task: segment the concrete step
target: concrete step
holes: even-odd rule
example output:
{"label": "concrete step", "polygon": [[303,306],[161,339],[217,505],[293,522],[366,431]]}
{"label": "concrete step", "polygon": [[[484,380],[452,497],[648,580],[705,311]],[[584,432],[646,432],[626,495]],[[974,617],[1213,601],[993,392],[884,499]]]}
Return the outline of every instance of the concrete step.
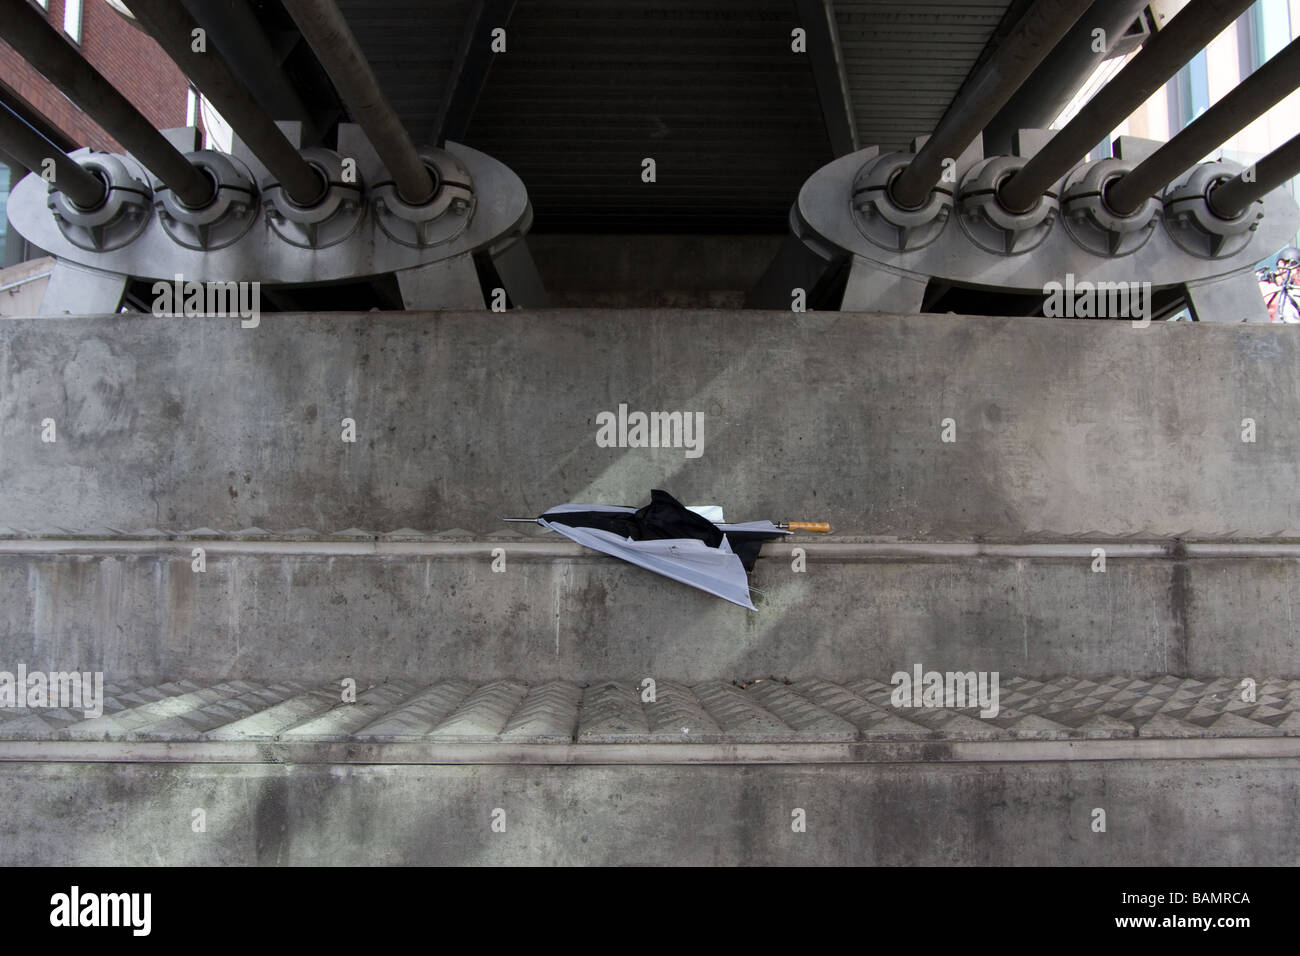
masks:
{"label": "concrete step", "polygon": [[1175,759],[1016,759],[1012,747],[1042,748],[1038,742],[1004,743],[997,759],[890,760],[810,764],[779,757],[766,764],[670,764],[512,765],[499,760],[466,765],[428,758],[416,763],[380,765],[366,752],[354,763],[287,764],[263,759],[159,764],[128,753],[113,761],[6,761],[0,779],[7,838],[0,841],[0,865],[188,865],[789,865],[1293,866],[1300,857],[1300,806],[1294,796],[1298,757],[1179,756]]}
{"label": "concrete step", "polygon": [[[948,670],[995,670],[1029,679],[1183,674],[1300,677],[1300,637],[1293,600],[1300,587],[1300,548],[1292,543],[1070,541],[1026,544],[805,542],[767,544],[752,577],[757,613],[558,539],[316,539],[208,538],[0,538],[0,665],[103,670],[111,679],[260,680],[272,673],[310,684],[345,677],[385,681],[411,673],[437,673],[481,683],[526,673],[530,680],[592,682],[618,673],[684,682],[887,672],[918,664]],[[412,712],[412,720],[431,719],[447,702],[441,697]],[[193,549],[204,548],[204,572],[193,571]],[[1094,552],[1106,550],[1104,573]]]}
{"label": "concrete step", "polygon": [[[714,680],[692,684],[638,678],[593,682],[498,680],[488,682],[399,680],[356,687],[354,700],[345,700],[344,683],[169,682],[133,689],[108,684],[99,717],[87,717],[74,707],[59,710],[0,707],[0,742],[314,742],[575,745],[839,744],[856,742],[1071,741],[1250,738],[1300,738],[1300,680],[1261,678],[1247,701],[1239,677],[1199,680],[1167,675],[1146,681],[1118,675],[1098,681],[1065,676],[1044,682],[1001,674],[984,705],[957,699],[949,706],[915,706],[912,697],[896,702],[888,676],[837,681],[813,676],[796,680],[760,679],[740,685]],[[59,749],[48,749],[44,759],[61,759]]]}

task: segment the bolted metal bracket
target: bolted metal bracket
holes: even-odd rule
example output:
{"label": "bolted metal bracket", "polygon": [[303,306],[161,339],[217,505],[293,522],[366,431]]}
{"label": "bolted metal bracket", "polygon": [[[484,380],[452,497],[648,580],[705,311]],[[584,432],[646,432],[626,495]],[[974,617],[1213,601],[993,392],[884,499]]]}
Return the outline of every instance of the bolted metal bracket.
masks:
{"label": "bolted metal bracket", "polygon": [[[323,170],[320,198],[301,207],[285,201],[266,168],[238,142],[227,167],[208,166],[212,178],[245,191],[222,190],[199,210],[186,208],[160,190],[157,196],[145,185],[138,185],[139,232],[131,242],[117,247],[124,224],[110,209],[78,210],[49,197],[49,184],[38,175],[25,176],[12,190],[6,210],[16,231],[70,267],[57,272],[59,289],[46,295],[55,311],[74,311],[90,304],[103,309],[125,282],[172,278],[179,273],[194,281],[247,281],[301,286],[403,274],[407,285],[418,275],[422,308],[439,302],[483,308],[482,296],[462,294],[467,276],[478,282],[474,264],[478,253],[520,257],[513,247],[532,219],[525,187],[509,168],[477,150],[453,142],[445,145],[446,156],[429,155],[441,174],[441,186],[429,204],[411,209],[412,225],[392,216],[386,232],[368,210],[370,184],[383,183],[387,171],[360,130],[351,124],[340,124],[336,151],[305,151],[306,158]],[[201,164],[224,162],[198,149],[194,130],[165,131],[171,141]],[[101,157],[110,168],[119,163],[130,176],[115,174],[119,193],[134,178],[147,185],[151,179],[133,157]],[[503,275],[513,301],[543,304],[537,290]],[[75,293],[91,273],[113,277],[93,302]],[[451,258],[470,269],[422,269]],[[75,230],[105,226],[96,238],[103,248]],[[452,279],[443,296],[430,275]],[[237,208],[247,197],[250,228]],[[50,208],[70,218],[61,225]],[[407,242],[394,241],[392,233],[405,236]],[[477,205],[477,193],[490,200]]]}
{"label": "bolted metal bracket", "polygon": [[1059,211],[1059,204],[1055,193],[1046,193],[1028,212],[1013,212],[1002,205],[997,193],[1002,183],[1025,165],[1028,159],[1020,156],[995,156],[984,160],[971,167],[963,178],[958,191],[961,229],[973,243],[988,252],[1006,256],[1022,254],[1039,246],[1051,231]]}
{"label": "bolted metal bracket", "polygon": [[257,218],[256,189],[251,172],[242,162],[228,155],[210,150],[198,150],[186,154],[186,158],[201,169],[214,182],[214,196],[205,206],[194,208],[187,206],[160,182],[155,184],[155,204],[162,227],[173,240],[184,247],[197,250],[213,250],[223,248],[237,241],[251,228]]}
{"label": "bolted metal bracket", "polygon": [[[806,250],[809,278],[802,283],[806,288],[818,282],[841,281],[845,255],[853,263],[840,306],[845,309],[919,310],[939,285],[1041,296],[1049,285],[1074,275],[1076,283],[1130,283],[1137,279],[1164,293],[1192,283],[1212,283],[1228,275],[1252,270],[1254,263],[1293,238],[1300,223],[1300,210],[1282,189],[1273,190],[1262,199],[1265,214],[1237,252],[1213,258],[1188,255],[1158,223],[1143,246],[1125,255],[1097,255],[1081,246],[1063,225],[1050,229],[1039,245],[1025,255],[1007,255],[1005,242],[994,251],[971,240],[973,230],[959,227],[947,228],[931,244],[916,250],[887,250],[865,238],[857,210],[845,200],[872,154],[873,147],[831,161],[806,181],[792,210],[790,236]],[[991,196],[997,170],[1005,172],[1015,167],[1000,163],[972,173],[978,159],[964,169],[958,159],[958,183],[982,183],[984,196]],[[1118,153],[1113,158],[1141,162],[1140,151]],[[1220,166],[1218,176],[1230,176],[1236,169]],[[1049,189],[1057,196],[1064,194],[1064,182]],[[1206,186],[1203,182],[1194,194],[1203,196]],[[1259,301],[1258,290],[1250,290],[1254,300]],[[1157,213],[1152,219],[1168,222]],[[771,288],[783,294],[780,284]]]}
{"label": "bolted metal bracket", "polygon": [[[264,205],[270,227],[284,241],[299,248],[322,249],[343,242],[355,232],[364,215],[360,182],[345,181],[343,157],[334,151],[320,146],[301,150],[302,157],[322,176],[322,195],[310,205],[299,205],[286,195],[279,183],[269,179],[263,183]],[[358,181],[359,175],[350,178]]]}
{"label": "bolted metal bracket", "polygon": [[1150,197],[1132,214],[1125,216],[1114,211],[1106,202],[1105,192],[1110,183],[1128,173],[1137,165],[1137,161],[1115,158],[1104,158],[1078,167],[1068,175],[1062,194],[1062,207],[1067,232],[1079,246],[1099,256],[1114,257],[1130,254],[1145,245],[1157,228],[1161,206],[1156,197]]}
{"label": "bolted metal bracket", "polygon": [[1264,217],[1264,202],[1258,199],[1235,217],[1227,220],[1215,213],[1208,203],[1209,192],[1220,183],[1236,176],[1244,167],[1230,161],[1222,160],[1198,165],[1168,186],[1164,196],[1164,220],[1167,232],[1184,251],[1203,259],[1217,259],[1231,256],[1246,248]]}
{"label": "bolted metal bracket", "polygon": [[898,205],[890,194],[889,185],[914,159],[914,153],[892,152],[875,157],[862,166],[854,180],[852,190],[853,218],[861,234],[875,245],[890,251],[900,252],[920,249],[933,242],[942,232],[950,216],[953,200],[950,189],[942,182],[934,187],[927,201],[916,209],[908,209]]}
{"label": "bolted metal bracket", "polygon": [[420,151],[420,155],[434,178],[435,186],[432,198],[420,205],[413,205],[402,198],[391,179],[377,182],[372,189],[373,204],[378,225],[390,239],[408,247],[425,248],[453,240],[467,228],[474,214],[476,203],[472,178],[467,168],[453,155],[444,149],[428,148]]}
{"label": "bolted metal bracket", "polygon": [[82,209],[51,184],[46,203],[65,238],[79,248],[93,252],[105,252],[123,247],[139,236],[149,222],[151,195],[147,174],[132,161],[122,156],[79,150],[70,156],[105,184],[106,195],[99,205],[92,209]]}

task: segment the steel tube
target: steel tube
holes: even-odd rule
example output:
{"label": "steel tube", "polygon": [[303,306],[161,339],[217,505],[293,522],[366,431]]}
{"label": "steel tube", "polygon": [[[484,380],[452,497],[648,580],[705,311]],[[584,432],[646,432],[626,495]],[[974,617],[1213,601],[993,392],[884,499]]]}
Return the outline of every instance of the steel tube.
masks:
{"label": "steel tube", "polygon": [[302,143],[315,144],[321,139],[322,133],[317,118],[307,106],[286,75],[284,68],[247,0],[183,0],[183,4],[200,25],[208,31],[209,38],[215,36],[230,66],[244,81],[257,102],[276,120],[295,120],[302,123]]}
{"label": "steel tube", "polygon": [[26,0],[0,0],[0,35],[28,62],[58,87],[70,100],[87,113],[187,205],[200,208],[213,197],[212,182],[165,139],[147,118],[101,74]]}
{"label": "steel tube", "polygon": [[[1212,189],[1207,198],[1210,209],[1214,214],[1226,219],[1235,218],[1253,202],[1300,173],[1300,136],[1296,136],[1268,154],[1237,176]],[[1246,178],[1247,173],[1251,173],[1251,179]]]}
{"label": "steel tube", "polygon": [[[1142,16],[1148,0],[1097,0],[1044,61],[988,124],[983,132],[986,155],[1011,154],[1016,133],[1021,129],[1047,129],[1135,20]],[[1105,54],[1094,51],[1094,31],[1101,29],[1107,39]]]}
{"label": "steel tube", "polygon": [[107,188],[104,182],[68,156],[4,103],[0,103],[0,145],[21,164],[33,172],[40,174],[47,159],[54,160],[55,188],[63,192],[78,206],[85,209],[92,209],[100,205],[106,196]]}
{"label": "steel tube", "polygon": [[360,126],[393,177],[399,196],[411,205],[421,205],[432,198],[436,185],[430,172],[420,158],[406,129],[384,95],[372,70],[353,33],[333,0],[281,0],[330,78],[348,110],[351,119]]}
{"label": "steel tube", "polygon": [[1005,182],[999,191],[999,200],[1004,207],[1014,212],[1022,212],[1033,208],[1046,191],[1153,93],[1252,4],[1254,0],[1192,0],[1166,27],[1153,35],[1121,72],[1096,94],[1065,127],[1055,134],[1046,146]]}
{"label": "steel tube", "polygon": [[988,59],[962,87],[926,143],[890,187],[890,194],[895,203],[905,208],[917,208],[923,204],[942,174],[944,160],[957,157],[978,137],[986,124],[1008,101],[1090,6],[1092,0],[1037,0]]}
{"label": "steel tube", "polygon": [[1119,215],[1128,215],[1137,210],[1149,197],[1199,161],[1214,148],[1264,113],[1300,85],[1300,40],[1295,40],[1264,64],[1184,129],[1131,171],[1111,184],[1106,193],[1106,203]]}
{"label": "steel tube", "polygon": [[309,206],[321,198],[327,187],[322,175],[310,165],[258,104],[246,86],[235,74],[221,53],[209,41],[205,52],[194,52],[193,31],[201,29],[186,9],[174,0],[131,0],[130,8],[140,23],[168,55],[215,106],[243,141],[265,166],[291,200],[298,205]]}

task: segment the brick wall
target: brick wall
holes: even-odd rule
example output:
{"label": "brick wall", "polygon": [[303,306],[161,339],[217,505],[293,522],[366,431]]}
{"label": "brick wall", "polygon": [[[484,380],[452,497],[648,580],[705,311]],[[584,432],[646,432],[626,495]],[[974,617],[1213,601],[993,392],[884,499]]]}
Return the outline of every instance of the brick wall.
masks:
{"label": "brick wall", "polygon": [[[83,0],[81,54],[120,90],[158,129],[183,125],[186,117],[186,78],[152,40],[121,17],[103,0]],[[0,83],[8,94],[17,97],[78,146],[120,152],[123,147],[87,115],[77,108],[53,85],[4,42],[0,40]],[[65,0],[48,0],[48,20],[62,33]]]}

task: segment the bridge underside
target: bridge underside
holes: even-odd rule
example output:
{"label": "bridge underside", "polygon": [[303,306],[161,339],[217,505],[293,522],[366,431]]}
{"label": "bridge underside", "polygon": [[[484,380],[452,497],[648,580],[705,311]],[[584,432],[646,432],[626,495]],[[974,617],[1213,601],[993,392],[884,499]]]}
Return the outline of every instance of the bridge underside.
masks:
{"label": "bridge underside", "polygon": [[[1259,63],[1264,44],[1243,0],[1156,4],[1037,0],[900,4],[875,0],[387,0],[127,1],[139,23],[234,129],[229,153],[202,148],[198,127],[158,131],[111,95],[33,4],[1,0],[0,34],[18,57],[112,127],[125,152],[57,151],[0,82],[0,146],[59,176],[17,181],[5,206],[16,231],[52,264],[12,281],[29,305],[0,320],[0,765],[0,865],[500,863],[1279,865],[1300,863],[1300,622],[1300,343],[1264,306],[1254,266],[1294,238],[1300,214],[1282,183],[1300,167],[1300,139],[1247,166],[1206,156],[1283,97],[1300,47]],[[573,544],[527,520],[566,502],[640,506],[654,489],[749,520],[828,522],[834,533],[768,541],[750,576],[753,610]],[[1177,148],[1129,135],[1086,157],[1231,25],[1244,80],[1190,125]],[[1100,65],[1114,75],[1061,129],[1046,129]],[[214,41],[196,56],[191,25]]]}

